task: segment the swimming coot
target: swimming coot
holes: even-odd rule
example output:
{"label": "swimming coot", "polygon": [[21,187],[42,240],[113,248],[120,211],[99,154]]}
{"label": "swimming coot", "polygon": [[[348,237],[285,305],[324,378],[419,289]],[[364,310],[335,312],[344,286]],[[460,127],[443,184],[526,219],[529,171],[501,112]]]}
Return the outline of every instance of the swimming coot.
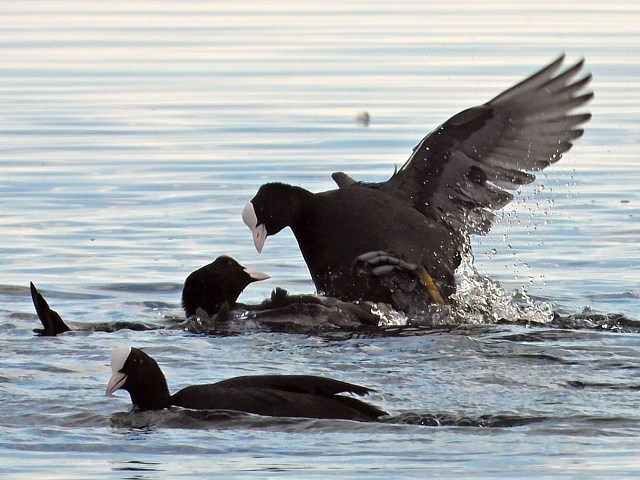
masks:
{"label": "swimming coot", "polygon": [[535,178],[530,172],[542,169],[557,161],[584,132],[579,126],[590,119],[590,113],[571,113],[592,98],[593,94],[585,91],[591,75],[580,76],[583,60],[561,72],[564,55],[546,67],[483,105],[470,108],[455,115],[421,140],[406,163],[384,183],[361,183],[340,172],[333,175],[339,189],[314,194],[300,187],[279,183],[265,183],[241,213],[245,223],[251,230],[256,248],[260,253],[267,237],[288,227],[292,229],[316,287],[320,292],[345,300],[365,300],[388,303],[408,313],[420,311],[432,303],[445,303],[455,291],[454,272],[461,260],[461,253],[468,244],[469,235],[487,233],[495,217],[493,211],[503,207],[514,198],[508,191],[532,182]]}
{"label": "swimming coot", "polygon": [[154,359],[140,349],[127,346],[114,347],[111,357],[112,374],[105,391],[109,396],[120,388],[129,392],[134,408],[139,411],[158,410],[176,406],[192,409],[218,409],[238,411],[267,416],[342,419],[365,421],[373,421],[386,414],[383,410],[355,398],[337,394],[347,392],[363,396],[372,391],[365,387],[327,378],[304,375],[275,375],[235,377],[212,384],[188,386],[171,396],[163,373]]}

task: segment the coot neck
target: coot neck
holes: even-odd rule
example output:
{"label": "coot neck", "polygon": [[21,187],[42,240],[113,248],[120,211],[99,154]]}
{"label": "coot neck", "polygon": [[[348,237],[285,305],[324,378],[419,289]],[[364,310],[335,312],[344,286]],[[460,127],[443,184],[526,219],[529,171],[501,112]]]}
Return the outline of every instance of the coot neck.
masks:
{"label": "coot neck", "polygon": [[170,406],[170,395],[166,380],[162,372],[160,371],[148,376],[135,385],[130,386],[126,386],[130,394],[132,403],[136,409],[141,411],[156,410],[161,410]]}
{"label": "coot neck", "polygon": [[298,225],[305,223],[308,219],[310,202],[311,202],[314,194],[306,189],[297,186],[287,185],[287,193],[286,198],[287,204],[285,207],[288,213],[287,225],[295,232]]}

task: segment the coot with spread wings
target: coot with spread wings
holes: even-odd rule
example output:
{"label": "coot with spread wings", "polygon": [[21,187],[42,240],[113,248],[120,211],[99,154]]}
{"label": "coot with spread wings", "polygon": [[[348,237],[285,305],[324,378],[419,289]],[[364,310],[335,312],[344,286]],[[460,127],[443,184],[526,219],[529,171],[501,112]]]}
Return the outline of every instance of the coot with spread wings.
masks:
{"label": "coot with spread wings", "polygon": [[314,194],[300,187],[279,183],[265,183],[243,210],[243,220],[251,230],[256,249],[261,251],[267,237],[287,227],[292,229],[317,289],[326,294],[347,300],[365,300],[389,303],[398,309],[410,313],[434,303],[445,303],[455,291],[454,272],[461,260],[461,253],[471,234],[486,234],[495,218],[495,212],[514,199],[510,191],[535,180],[533,173],[557,162],[583,132],[581,126],[591,118],[590,113],[574,111],[591,100],[593,93],[586,89],[592,75],[583,73],[583,60],[562,70],[563,55],[543,69],[482,105],[467,109],[455,115],[421,140],[406,163],[384,183],[360,183],[343,173],[332,174],[339,189]]}

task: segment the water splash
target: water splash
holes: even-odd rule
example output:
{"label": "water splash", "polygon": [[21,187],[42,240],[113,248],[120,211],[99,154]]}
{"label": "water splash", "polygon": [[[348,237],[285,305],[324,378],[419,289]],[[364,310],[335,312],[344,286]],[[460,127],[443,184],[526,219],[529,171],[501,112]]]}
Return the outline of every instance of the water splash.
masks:
{"label": "water splash", "polygon": [[425,311],[411,317],[379,304],[372,304],[371,312],[380,317],[380,327],[406,326],[448,326],[476,324],[518,323],[545,325],[553,321],[554,313],[551,304],[533,299],[524,290],[506,291],[500,283],[478,273],[474,265],[474,258],[468,247],[462,257],[462,261],[456,272],[457,291],[451,298],[451,305],[432,305]]}
{"label": "water splash", "polygon": [[478,273],[474,265],[473,255],[467,250],[463,255],[461,263],[456,273],[457,291],[452,297],[456,314],[462,323],[486,323],[511,322],[541,324],[548,324],[553,320],[554,316],[552,305],[546,302],[535,300],[527,294],[524,289],[507,292],[500,283]]}

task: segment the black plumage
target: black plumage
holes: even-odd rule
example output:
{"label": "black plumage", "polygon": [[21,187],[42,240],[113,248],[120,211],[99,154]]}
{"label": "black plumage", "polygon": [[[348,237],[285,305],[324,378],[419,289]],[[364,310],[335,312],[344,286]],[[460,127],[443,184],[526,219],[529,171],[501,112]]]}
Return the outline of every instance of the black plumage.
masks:
{"label": "black plumage", "polygon": [[55,336],[70,330],[70,328],[56,311],[51,309],[44,297],[40,294],[34,284],[31,281],[30,285],[30,289],[32,300],[38,316],[42,324],[43,328],[41,329],[34,329],[34,333],[43,336]]}
{"label": "black plumage", "polygon": [[557,161],[583,133],[581,125],[590,119],[590,113],[572,113],[592,98],[593,94],[585,91],[591,75],[580,76],[583,60],[561,72],[562,56],[540,71],[482,105],[459,112],[421,140],[406,163],[384,183],[361,183],[340,172],[332,175],[340,189],[315,194],[298,187],[277,183],[264,184],[243,211],[243,219],[252,231],[256,248],[261,251],[266,237],[277,233],[285,227],[291,227],[318,291],[347,300],[365,300],[387,302],[408,313],[422,309],[429,303],[446,301],[455,290],[454,272],[468,243],[469,234],[486,234],[495,218],[494,212],[509,203],[513,197],[509,191],[535,180],[533,173]]}
{"label": "black plumage", "polygon": [[137,411],[158,410],[174,406],[192,409],[218,409],[238,411],[267,416],[340,419],[372,421],[386,414],[383,410],[355,398],[339,395],[346,392],[361,395],[367,395],[371,390],[361,386],[328,378],[304,375],[276,375],[235,377],[212,384],[189,386],[170,396],[165,377],[155,360],[141,350],[131,347],[116,347],[111,356],[112,374],[107,386],[106,394],[110,395],[121,388],[128,392]]}
{"label": "black plumage", "polygon": [[[237,299],[247,285],[251,283],[269,278],[266,274],[245,267],[231,257],[222,254],[212,262],[191,273],[184,282],[182,297],[182,303],[187,319],[197,313],[207,317],[219,317],[219,319],[229,319],[233,308],[237,307]],[[66,324],[58,312],[52,309],[33,283],[30,284],[31,295],[36,312],[44,328],[34,329],[35,334],[43,336],[54,336],[73,329]],[[83,330],[110,332],[126,329],[140,331],[163,328],[136,321],[120,321],[118,322],[97,322],[73,327]],[[186,322],[173,325],[167,328],[194,330],[198,332],[202,331],[202,326]]]}
{"label": "black plumage", "polygon": [[262,329],[286,332],[318,332],[336,330],[354,331],[364,327],[376,327],[380,321],[379,315],[373,314],[369,305],[338,301],[334,298],[311,295],[292,295],[277,287],[269,298],[258,304],[242,304],[237,302],[239,295],[249,283],[269,278],[266,274],[246,268],[233,258],[223,255],[189,275],[185,281],[182,292],[182,304],[187,320],[178,322],[176,318],[167,326],[153,325],[138,321],[97,322],[67,325],[58,313],[52,309],[33,283],[30,284],[31,294],[36,311],[43,327],[33,330],[37,335],[54,336],[70,330],[113,332],[124,329],[140,331],[164,328],[185,330],[195,333],[213,333]]}
{"label": "black plumage", "polygon": [[233,258],[222,254],[213,262],[198,269],[190,274],[185,281],[182,294],[182,305],[187,318],[195,314],[200,307],[208,316],[215,316],[225,303],[225,308],[232,309],[236,306],[237,299],[245,288],[251,283],[270,278],[267,274],[246,268]]}

